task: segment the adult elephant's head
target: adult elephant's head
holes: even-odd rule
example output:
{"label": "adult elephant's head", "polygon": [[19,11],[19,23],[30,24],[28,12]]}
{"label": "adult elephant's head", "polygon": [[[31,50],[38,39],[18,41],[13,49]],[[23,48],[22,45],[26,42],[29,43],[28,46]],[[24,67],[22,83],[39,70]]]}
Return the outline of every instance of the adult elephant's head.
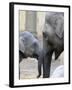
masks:
{"label": "adult elephant's head", "polygon": [[60,12],[47,12],[45,19],[45,22],[43,34],[43,42],[44,52],[44,56],[43,71],[43,77],[45,78],[50,76],[50,67],[51,63],[52,53],[55,52],[55,59],[59,58],[58,57],[64,49],[64,13]]}

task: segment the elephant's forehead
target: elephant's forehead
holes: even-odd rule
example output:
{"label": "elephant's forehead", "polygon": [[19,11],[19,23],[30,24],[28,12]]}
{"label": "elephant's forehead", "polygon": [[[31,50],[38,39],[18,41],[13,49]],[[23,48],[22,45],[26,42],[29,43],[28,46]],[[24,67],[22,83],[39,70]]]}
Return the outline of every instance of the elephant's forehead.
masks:
{"label": "elephant's forehead", "polygon": [[55,20],[60,18],[61,20],[64,16],[62,12],[49,12],[46,14],[45,21],[49,21],[47,22],[51,21],[51,23],[55,23]]}
{"label": "elephant's forehead", "polygon": [[29,32],[26,31],[24,32],[20,35],[20,40],[21,40],[25,43],[23,44],[29,46],[32,45],[34,43],[38,43],[38,40]]}
{"label": "elephant's forehead", "polygon": [[30,38],[30,39],[33,38],[35,37],[32,35],[33,34],[27,31],[25,31],[20,33],[20,37],[23,37],[24,39],[27,38],[25,39]]}
{"label": "elephant's forehead", "polygon": [[[56,30],[57,26],[60,27],[61,24],[61,27],[64,23],[64,20],[63,13],[59,12],[49,12],[46,14],[45,21],[45,28],[43,28],[50,33],[52,33],[51,30]],[[49,32],[49,31],[50,31],[51,32]]]}
{"label": "elephant's forehead", "polygon": [[52,12],[48,12],[47,11],[46,16],[49,16],[54,15],[52,16],[56,15],[59,15],[64,16],[64,13],[62,12],[54,12],[50,11]]}

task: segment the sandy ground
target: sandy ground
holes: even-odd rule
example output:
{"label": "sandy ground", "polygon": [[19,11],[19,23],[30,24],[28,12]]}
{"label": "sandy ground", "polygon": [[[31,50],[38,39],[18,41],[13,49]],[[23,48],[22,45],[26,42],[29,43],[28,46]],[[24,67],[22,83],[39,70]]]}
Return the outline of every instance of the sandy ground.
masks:
{"label": "sandy ground", "polygon": [[[20,64],[20,79],[33,79],[37,77],[38,73],[38,68],[37,64],[38,66],[38,61],[36,59],[32,58],[27,57],[29,58],[25,59],[23,59],[23,60]],[[60,65],[60,63],[61,65],[60,60],[55,60],[57,61],[53,60],[52,61],[51,66],[51,70],[50,74],[52,75],[52,74],[56,67]],[[42,78],[42,74],[41,77],[39,78]]]}

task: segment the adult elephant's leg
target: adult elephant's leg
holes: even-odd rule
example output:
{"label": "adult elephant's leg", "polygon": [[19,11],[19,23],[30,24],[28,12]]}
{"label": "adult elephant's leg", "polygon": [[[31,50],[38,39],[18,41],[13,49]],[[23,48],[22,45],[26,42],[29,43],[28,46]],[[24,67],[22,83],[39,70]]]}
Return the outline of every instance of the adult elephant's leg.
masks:
{"label": "adult elephant's leg", "polygon": [[50,76],[50,72],[51,62],[53,50],[50,49],[50,47],[47,53],[44,53],[44,54],[43,67],[43,78],[48,78]]}

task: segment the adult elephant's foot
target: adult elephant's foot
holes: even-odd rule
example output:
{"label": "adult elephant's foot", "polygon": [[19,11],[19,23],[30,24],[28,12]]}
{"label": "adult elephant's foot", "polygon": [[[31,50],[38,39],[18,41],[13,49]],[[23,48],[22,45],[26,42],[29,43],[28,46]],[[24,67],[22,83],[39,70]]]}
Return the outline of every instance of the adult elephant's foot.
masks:
{"label": "adult elephant's foot", "polygon": [[48,74],[43,74],[43,78],[49,78],[51,76]]}
{"label": "adult elephant's foot", "polygon": [[39,78],[41,75],[40,74],[36,77]]}

